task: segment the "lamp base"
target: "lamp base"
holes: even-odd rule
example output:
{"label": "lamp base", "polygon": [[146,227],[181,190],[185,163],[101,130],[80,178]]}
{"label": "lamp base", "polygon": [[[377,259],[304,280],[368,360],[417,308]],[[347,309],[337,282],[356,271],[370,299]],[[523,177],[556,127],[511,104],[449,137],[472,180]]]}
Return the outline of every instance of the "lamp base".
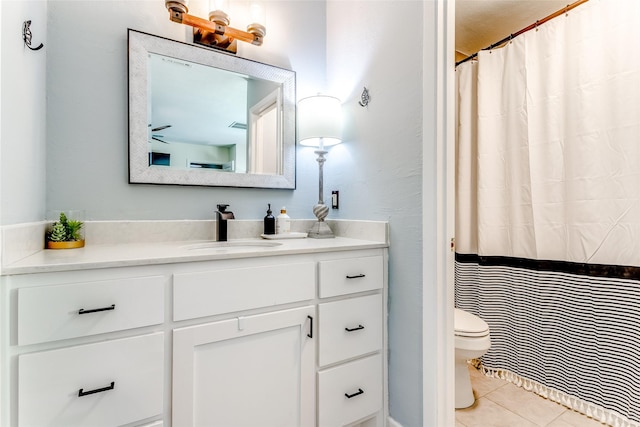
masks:
{"label": "lamp base", "polygon": [[335,237],[332,231],[326,222],[322,221],[317,221],[308,232],[308,238],[333,238]]}

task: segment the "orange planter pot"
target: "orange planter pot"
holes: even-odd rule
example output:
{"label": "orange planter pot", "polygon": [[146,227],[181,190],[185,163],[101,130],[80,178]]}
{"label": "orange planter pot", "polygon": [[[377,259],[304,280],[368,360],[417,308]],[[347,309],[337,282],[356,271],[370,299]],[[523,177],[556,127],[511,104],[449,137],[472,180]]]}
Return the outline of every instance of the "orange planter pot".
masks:
{"label": "orange planter pot", "polygon": [[81,248],[85,246],[85,240],[78,240],[76,241],[64,241],[60,242],[46,241],[47,249],[66,249]]}

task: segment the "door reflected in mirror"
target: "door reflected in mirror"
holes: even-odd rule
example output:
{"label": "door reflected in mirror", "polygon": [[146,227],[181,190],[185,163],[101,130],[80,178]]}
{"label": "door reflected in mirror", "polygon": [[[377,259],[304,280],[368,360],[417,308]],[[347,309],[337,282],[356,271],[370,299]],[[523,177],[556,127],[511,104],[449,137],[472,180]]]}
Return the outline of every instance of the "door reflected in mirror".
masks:
{"label": "door reflected in mirror", "polygon": [[279,188],[295,188],[295,72],[263,64],[200,47],[129,30],[130,183],[141,183]]}

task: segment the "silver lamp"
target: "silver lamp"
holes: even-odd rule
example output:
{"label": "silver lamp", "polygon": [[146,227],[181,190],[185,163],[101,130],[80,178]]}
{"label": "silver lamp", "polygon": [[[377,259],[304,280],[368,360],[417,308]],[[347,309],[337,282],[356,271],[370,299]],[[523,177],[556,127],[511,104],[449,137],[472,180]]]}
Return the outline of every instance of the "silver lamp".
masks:
{"label": "silver lamp", "polygon": [[323,196],[323,167],[327,152],[325,148],[341,143],[342,119],[340,100],[334,97],[323,95],[317,95],[300,100],[298,104],[298,129],[299,141],[301,145],[319,147],[313,152],[318,155],[317,160],[319,167],[319,193],[318,202],[313,208],[313,213],[318,219],[307,235],[312,238],[333,238],[334,234],[324,220],[327,216],[329,209],[324,203]]}

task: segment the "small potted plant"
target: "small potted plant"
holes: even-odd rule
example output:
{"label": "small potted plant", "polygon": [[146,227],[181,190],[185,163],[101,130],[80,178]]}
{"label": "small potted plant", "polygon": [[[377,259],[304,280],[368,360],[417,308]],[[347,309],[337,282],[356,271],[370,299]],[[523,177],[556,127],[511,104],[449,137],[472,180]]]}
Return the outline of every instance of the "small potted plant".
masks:
{"label": "small potted plant", "polygon": [[64,212],[60,212],[59,219],[51,224],[46,234],[46,245],[48,249],[67,249],[84,247],[85,242],[83,229],[83,222],[76,219],[69,219]]}

